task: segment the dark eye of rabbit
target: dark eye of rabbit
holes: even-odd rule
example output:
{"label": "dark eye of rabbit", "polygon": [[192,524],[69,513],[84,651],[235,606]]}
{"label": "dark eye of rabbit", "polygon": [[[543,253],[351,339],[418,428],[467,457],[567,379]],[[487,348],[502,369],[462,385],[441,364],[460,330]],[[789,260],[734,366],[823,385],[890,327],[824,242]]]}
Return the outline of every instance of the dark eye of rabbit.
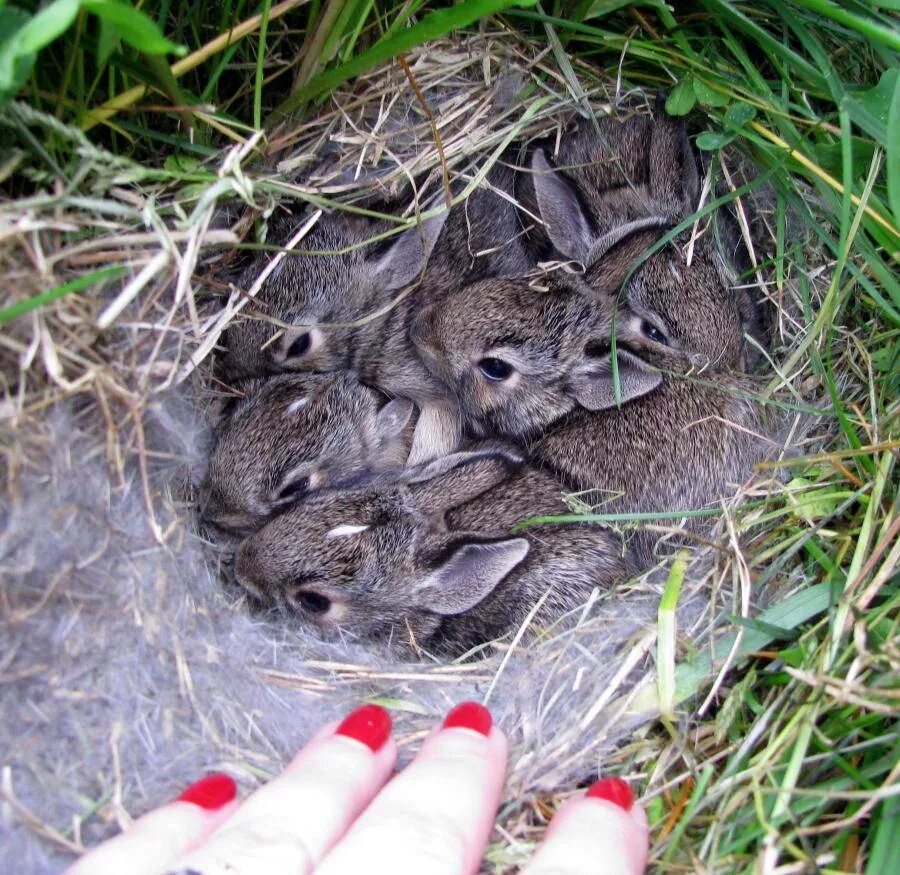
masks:
{"label": "dark eye of rabbit", "polygon": [[309,613],[316,614],[322,614],[327,612],[331,606],[331,600],[327,597],[317,592],[309,590],[301,590],[294,596],[294,601]]}
{"label": "dark eye of rabbit", "polygon": [[646,320],[642,322],[641,328],[643,332],[648,338],[657,343],[664,345],[668,345],[668,339],[660,330]]}
{"label": "dark eye of rabbit", "polygon": [[589,358],[601,358],[611,353],[611,344],[605,340],[591,340],[585,345],[584,352],[585,356]]}
{"label": "dark eye of rabbit", "polygon": [[299,497],[306,493],[309,487],[309,478],[305,477],[293,481],[284,486],[278,493],[278,500],[284,500]]}
{"label": "dark eye of rabbit", "polygon": [[484,376],[493,381],[503,381],[509,378],[512,374],[514,370],[513,366],[499,358],[487,357],[480,360],[477,366]]}
{"label": "dark eye of rabbit", "polygon": [[287,351],[287,357],[299,357],[304,355],[310,350],[311,340],[309,332],[300,335],[292,342]]}

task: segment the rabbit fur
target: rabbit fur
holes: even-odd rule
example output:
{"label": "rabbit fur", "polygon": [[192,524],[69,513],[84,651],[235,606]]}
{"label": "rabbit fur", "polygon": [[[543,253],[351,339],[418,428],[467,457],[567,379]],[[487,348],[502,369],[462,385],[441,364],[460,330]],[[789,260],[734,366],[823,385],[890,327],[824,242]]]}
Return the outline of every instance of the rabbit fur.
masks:
{"label": "rabbit fur", "polygon": [[206,475],[200,487],[198,504],[203,522],[228,534],[247,535],[268,517],[313,490],[352,482],[370,473],[402,468],[406,462],[412,439],[410,424],[415,410],[411,401],[403,398],[389,400],[376,390],[363,386],[351,371],[325,374],[310,373],[284,374],[264,379],[253,378],[238,384],[241,395],[232,399],[218,425]]}
{"label": "rabbit fur", "polygon": [[[609,375],[610,337],[617,302],[610,296],[598,296],[576,277],[549,277],[536,284],[523,279],[495,278],[478,282],[425,308],[414,320],[409,334],[428,369],[455,396],[467,433],[480,437],[499,435],[520,440],[537,434],[577,406],[595,410],[614,403]],[[643,379],[635,382],[625,375],[630,364],[639,369],[643,364],[624,355],[620,357],[623,391],[628,399],[633,384],[645,392]]]}
{"label": "rabbit fur", "polygon": [[[618,305],[615,331],[619,353],[645,362],[645,370],[629,368],[629,375],[645,382],[645,391],[631,390],[629,403],[591,413],[579,411],[527,445],[533,459],[575,490],[592,490],[606,512],[671,512],[714,507],[750,477],[753,467],[770,450],[764,413],[752,400],[752,383],[738,372],[754,359],[753,347],[744,336],[761,337],[761,313],[747,289],[736,285],[734,271],[714,238],[736,240],[726,214],[720,210],[694,243],[690,262],[685,251],[687,231],[642,262],[641,258],[666,229],[692,213],[698,205],[699,187],[696,165],[681,123],[665,118],[634,117],[625,121],[601,120],[602,139],[583,130],[564,144],[558,160],[567,173],[552,170],[540,150],[535,153],[533,182],[540,213],[547,220],[549,237],[561,254],[585,264],[584,282],[603,299],[615,294]],[[648,560],[651,538],[644,533],[633,541],[639,561]],[[727,254],[738,255],[740,250],[733,241]]]}
{"label": "rabbit fur", "polygon": [[[544,310],[529,320],[539,300],[525,280],[494,280],[471,287],[426,308],[413,325],[413,337],[430,369],[455,388],[467,427],[477,435],[501,434],[524,442],[533,461],[560,478],[570,489],[590,491],[606,512],[672,512],[714,507],[747,480],[772,443],[767,443],[765,417],[751,400],[752,384],[736,371],[753,359],[743,335],[759,335],[758,309],[747,290],[735,286],[734,272],[719,251],[710,226],[695,243],[690,264],[680,246],[685,235],[640,262],[665,230],[693,212],[700,192],[696,166],[681,122],[637,116],[622,121],[601,119],[599,136],[586,126],[562,144],[558,161],[567,173],[552,169],[539,148],[532,161],[535,206],[546,222],[548,238],[562,256],[586,265],[582,281],[567,280],[593,306],[557,319],[552,308],[564,297],[551,280]],[[583,358],[577,371],[582,386],[560,388],[560,377],[567,373],[560,347]],[[502,360],[514,377],[488,380],[477,367],[484,357]],[[553,355],[535,356],[536,339],[552,325],[561,337]],[[651,538],[644,533],[632,541],[639,561],[648,560]],[[615,337],[620,396],[616,400],[612,386],[612,333]],[[481,320],[496,328],[493,333],[482,330]],[[610,329],[602,339],[596,332],[602,325]],[[718,224],[733,231],[725,218]]]}
{"label": "rabbit fur", "polygon": [[678,344],[718,367],[746,367],[756,360],[756,346],[743,343],[744,334],[763,341],[762,312],[748,287],[738,284],[737,277],[749,265],[735,223],[725,207],[702,219],[696,235],[688,228],[639,264],[642,251],[633,244],[638,236],[648,249],[661,235],[691,215],[700,207],[700,182],[695,159],[682,122],[661,114],[656,118],[635,115],[621,120],[610,117],[599,120],[599,135],[584,122],[572,136],[563,138],[554,171],[541,147],[533,152],[531,180],[524,184],[523,198],[532,204],[545,223],[547,238],[558,253],[585,266],[584,281],[602,292],[609,291],[607,263],[616,248],[626,241],[629,268],[637,267],[618,293],[627,305],[646,320],[646,329]]}
{"label": "rabbit fur", "polygon": [[[421,462],[455,449],[459,441],[458,416],[442,387],[420,363],[407,334],[412,316],[426,303],[484,275],[522,275],[535,263],[526,251],[517,213],[507,199],[488,188],[479,188],[462,203],[399,235],[384,251],[363,246],[379,227],[343,216],[325,216],[304,241],[308,249],[341,253],[337,255],[301,255],[285,262],[267,280],[259,296],[269,310],[267,315],[289,325],[272,344],[273,326],[259,320],[245,320],[226,332],[223,371],[226,379],[289,370],[355,370],[364,384],[378,387],[390,395],[411,397],[421,408],[409,462]],[[513,172],[501,166],[492,171],[491,185],[501,191],[513,190]],[[291,230],[288,223],[277,236],[286,239]],[[398,290],[414,284],[404,295]]]}
{"label": "rabbit fur", "polygon": [[300,625],[312,625],[326,634],[349,628],[357,636],[391,642],[398,648],[457,656],[517,627],[540,600],[545,599],[532,625],[539,627],[584,604],[594,587],[606,589],[630,571],[617,537],[605,529],[582,525],[542,526],[511,537],[508,529],[529,515],[564,512],[561,487],[555,478],[521,463],[521,457],[509,449],[489,445],[447,457],[409,471],[404,478],[360,490],[322,492],[278,516],[240,545],[235,564],[237,580],[262,602],[283,605]]}

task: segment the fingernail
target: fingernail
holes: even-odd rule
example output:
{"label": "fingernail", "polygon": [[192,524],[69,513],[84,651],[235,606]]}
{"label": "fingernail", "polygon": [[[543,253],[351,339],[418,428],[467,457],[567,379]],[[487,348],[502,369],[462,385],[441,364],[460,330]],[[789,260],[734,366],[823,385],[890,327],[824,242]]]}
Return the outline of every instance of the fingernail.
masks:
{"label": "fingernail", "polygon": [[365,744],[374,752],[380,751],[390,736],[392,726],[390,717],[385,709],[379,706],[370,704],[358,708],[345,718],[336,731],[337,734],[352,738]]}
{"label": "fingernail", "polygon": [[178,797],[176,801],[189,802],[207,810],[218,810],[234,799],[237,794],[237,788],[233,779],[227,775],[219,773],[213,773],[201,779],[189,787]]}
{"label": "fingernail", "polygon": [[628,783],[620,778],[613,777],[602,779],[594,783],[587,791],[586,797],[595,798],[611,802],[627,812],[632,808],[634,800],[632,791]]}
{"label": "fingernail", "polygon": [[466,728],[477,732],[485,736],[489,736],[492,725],[492,718],[489,710],[477,702],[469,701],[458,705],[449,712],[443,723],[443,728]]}

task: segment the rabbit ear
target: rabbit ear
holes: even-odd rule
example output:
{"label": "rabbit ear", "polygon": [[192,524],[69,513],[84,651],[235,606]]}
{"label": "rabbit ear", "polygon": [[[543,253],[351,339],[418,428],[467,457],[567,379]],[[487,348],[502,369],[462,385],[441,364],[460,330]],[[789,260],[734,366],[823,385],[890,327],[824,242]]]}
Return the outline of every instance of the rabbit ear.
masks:
{"label": "rabbit ear", "polygon": [[700,184],[696,163],[683,120],[663,115],[653,123],[651,136],[649,162],[649,188],[654,204],[672,216],[683,217],[695,210],[699,200]]}
{"label": "rabbit ear", "polygon": [[669,223],[665,216],[653,215],[634,220],[615,227],[595,240],[590,250],[586,264],[592,265],[596,263],[621,241],[634,234],[644,230],[656,228],[665,228]]}
{"label": "rabbit ear", "polygon": [[492,592],[516,566],[524,560],[529,550],[529,542],[523,538],[514,538],[501,541],[467,543],[453,551],[443,562],[415,587],[418,606],[438,614],[447,616],[459,614],[471,609]]}
{"label": "rabbit ear", "polygon": [[[571,379],[570,386],[574,396],[580,405],[589,410],[595,411],[613,407],[617,404],[614,391],[611,356],[607,355],[598,360],[586,362],[576,370]],[[639,397],[655,389],[662,382],[662,375],[660,371],[652,369],[639,358],[623,350],[618,350],[617,357],[621,404]]]}
{"label": "rabbit ear", "polygon": [[401,433],[409,421],[414,411],[414,405],[412,401],[406,398],[394,398],[380,409],[376,415],[375,428],[380,438],[391,438]]}
{"label": "rabbit ear", "polygon": [[[377,260],[373,268],[377,283],[387,290],[395,290],[407,285],[417,279],[422,273],[437,239],[449,215],[449,210],[445,209],[433,217],[423,220],[413,227],[394,238],[389,248]],[[442,202],[442,197],[426,205],[426,211],[434,208]]]}
{"label": "rabbit ear", "polygon": [[483,449],[455,453],[409,470],[404,480],[408,485],[410,502],[419,511],[426,514],[438,513],[460,505],[477,497],[505,480],[516,467],[522,463],[522,456],[501,444],[491,445]]}
{"label": "rabbit ear", "polygon": [[531,164],[533,182],[540,215],[546,226],[551,241],[559,252],[566,257],[586,264],[595,236],[576,189],[561,173],[551,168],[542,149],[536,149]]}

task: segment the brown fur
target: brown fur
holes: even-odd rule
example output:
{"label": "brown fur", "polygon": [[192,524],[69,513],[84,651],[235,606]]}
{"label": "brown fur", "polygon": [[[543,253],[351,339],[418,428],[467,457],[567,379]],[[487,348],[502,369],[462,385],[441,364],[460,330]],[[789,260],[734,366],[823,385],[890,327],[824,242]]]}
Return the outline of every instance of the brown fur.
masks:
{"label": "brown fur", "polygon": [[[407,333],[412,319],[422,307],[481,277],[523,273],[534,262],[524,248],[517,212],[507,200],[487,188],[477,190],[464,202],[450,211],[392,239],[386,250],[364,245],[339,255],[290,256],[268,280],[257,297],[269,316],[298,327],[289,329],[273,343],[276,326],[260,320],[246,320],[229,329],[225,338],[224,374],[228,378],[290,370],[355,370],[363,383],[415,401],[422,408],[410,460],[419,463],[456,449],[460,436],[457,412],[443,385],[432,377],[419,359]],[[364,241],[384,228],[343,216],[326,216],[302,243],[309,250],[341,251]],[[492,184],[502,190],[513,191],[512,172],[499,166],[491,175]],[[249,286],[260,268],[257,264],[245,278]],[[292,230],[288,224],[277,235],[286,240]],[[361,325],[332,324],[357,322],[365,318]],[[402,296],[400,290],[412,282]]]}
{"label": "brown fur", "polygon": [[[528,185],[525,194],[545,220],[549,240],[563,256],[582,262],[586,266],[585,281],[602,293],[610,292],[610,260],[623,261],[630,267],[660,236],[698,209],[699,179],[695,160],[681,122],[662,116],[599,119],[600,135],[586,122],[562,142],[554,172],[541,150],[534,156],[531,193]],[[736,272],[746,268],[746,258],[735,224],[726,208],[700,221],[700,234],[692,240],[687,230],[643,262],[620,291],[621,300],[648,323],[689,351],[720,367],[746,366],[756,358],[755,349],[742,341],[744,332],[762,340],[760,311],[749,290],[736,287]],[[624,281],[624,272],[616,266],[613,272]]]}
{"label": "brown fur", "polygon": [[[401,342],[410,311],[482,276],[523,272],[532,263],[522,244],[517,214],[510,203],[487,189],[479,189],[460,205],[377,245],[366,242],[391,227],[345,214],[324,215],[301,243],[302,253],[288,254],[259,291],[256,301],[264,316],[299,327],[272,343],[272,338],[282,329],[264,318],[245,317],[226,332],[222,371],[227,380],[293,370],[329,371],[359,367],[363,362],[372,373],[405,374],[402,361],[394,358],[408,350]],[[356,322],[389,305],[404,286],[415,283],[412,293],[388,313],[355,327],[342,327],[331,324]],[[283,245],[299,225],[298,219],[287,217],[278,222],[272,237]],[[292,343],[316,325],[308,350],[292,355]],[[500,167],[493,182],[501,188],[512,189],[511,173]],[[240,285],[250,287],[263,266],[259,262],[248,269]],[[384,346],[398,337],[396,345]]]}
{"label": "brown fur", "polygon": [[[420,469],[410,469],[405,481],[349,492],[321,493],[273,520],[241,545],[236,562],[237,579],[264,601],[286,606],[299,623],[314,625],[324,632],[390,640],[400,647],[420,647],[428,651],[456,655],[518,626],[541,597],[550,592],[535,621],[543,625],[582,605],[595,586],[608,587],[629,572],[616,537],[602,528],[585,526],[544,526],[510,537],[508,528],[528,515],[565,512],[561,489],[555,478],[531,468],[519,469],[515,455],[490,448],[445,459]],[[329,599],[325,610],[310,610],[309,595]],[[349,525],[367,528],[329,538],[328,533]]]}
{"label": "brown fur", "polygon": [[413,413],[411,401],[389,401],[376,391],[361,385],[352,373],[333,374],[286,374],[263,380],[247,380],[241,387],[243,394],[220,422],[206,475],[200,490],[200,506],[203,522],[231,533],[246,534],[260,526],[268,516],[315,490],[343,484],[373,472],[403,468],[412,438],[407,423]]}
{"label": "brown fur", "polygon": [[[598,296],[576,278],[542,278],[538,288],[521,279],[492,279],[476,283],[423,310],[414,322],[410,333],[420,355],[433,375],[450,389],[458,402],[465,427],[476,436],[499,435],[519,439],[536,434],[580,404],[592,408],[609,402],[597,398],[596,387],[608,385],[609,338],[615,304],[611,299]],[[483,370],[485,361],[500,361],[510,371],[506,379],[493,379]]]}
{"label": "brown fur", "polygon": [[[614,513],[682,511],[717,507],[720,500],[734,495],[740,485],[750,478],[755,463],[762,460],[768,448],[756,404],[742,396],[749,387],[741,378],[719,375],[708,385],[670,377],[653,391],[618,408],[594,412],[580,411],[528,446],[531,458],[574,490],[593,490],[584,500],[599,506],[599,511]],[[640,561],[647,561],[653,537],[643,533],[632,544]],[[709,519],[697,518],[687,526],[697,531],[709,526]]]}

